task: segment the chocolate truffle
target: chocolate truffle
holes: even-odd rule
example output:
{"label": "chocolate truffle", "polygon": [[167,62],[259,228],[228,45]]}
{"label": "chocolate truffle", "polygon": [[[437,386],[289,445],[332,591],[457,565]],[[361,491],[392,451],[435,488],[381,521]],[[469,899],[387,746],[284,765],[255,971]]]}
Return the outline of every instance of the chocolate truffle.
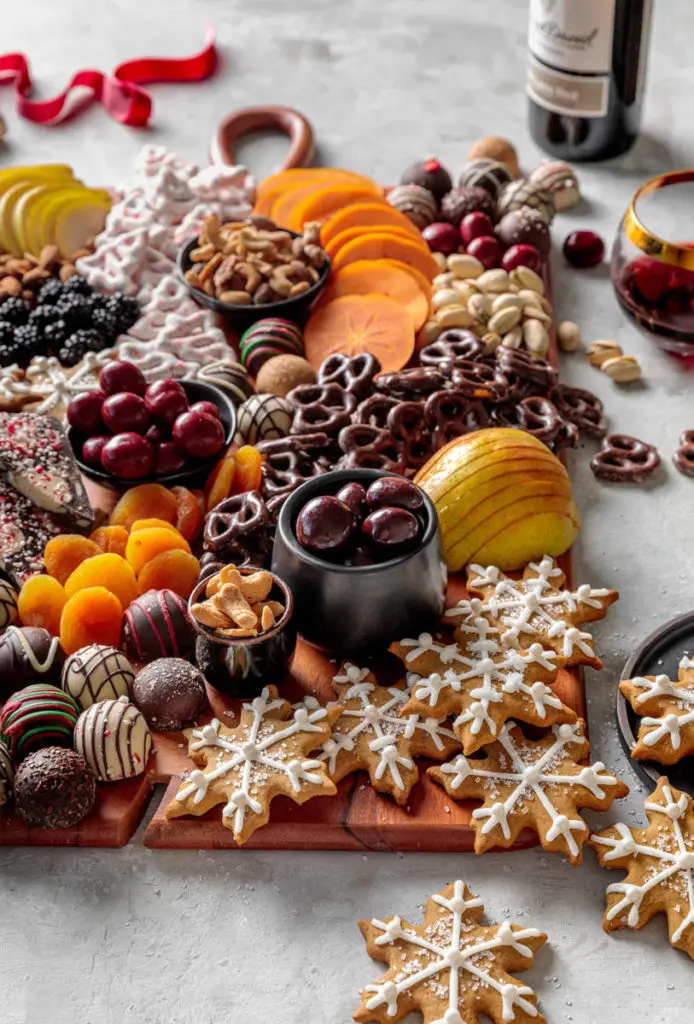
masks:
{"label": "chocolate truffle", "polygon": [[420,231],[436,220],[438,209],[437,203],[432,194],[427,189],[415,184],[403,184],[395,187],[388,193],[387,198],[388,203],[409,219]]}
{"label": "chocolate truffle", "polygon": [[105,700],[92,705],[79,716],[75,732],[75,748],[84,758],[97,779],[101,781],[118,781],[140,775],[144,772],[153,746],[151,733],[144,717],[134,704],[130,703],[127,697],[122,697],[117,700]]}
{"label": "chocolate truffle", "polygon": [[508,184],[512,179],[510,172],[507,166],[499,161],[484,157],[469,161],[464,165],[459,177],[458,187],[477,187],[484,188],[496,200],[504,186]]}
{"label": "chocolate truffle", "polygon": [[498,222],[495,229],[497,236],[506,248],[520,244],[528,244],[534,246],[545,260],[549,254],[551,241],[549,228],[540,213],[527,207],[522,208],[507,214]]}
{"label": "chocolate truffle", "polygon": [[444,195],[452,189],[452,180],[448,171],[434,157],[410,165],[400,178],[400,185],[412,184],[422,187],[432,194],[437,204],[441,202]]}
{"label": "chocolate truffle", "polygon": [[548,226],[552,221],[555,213],[554,200],[551,192],[540,183],[526,179],[519,179],[507,185],[503,190],[497,204],[497,213],[500,218],[509,213],[526,207],[536,210]]}
{"label": "chocolate truffle", "polygon": [[252,396],[243,403],[238,410],[236,442],[241,445],[245,444],[254,445],[261,441],[275,439],[286,436],[290,432],[294,413],[293,407],[286,399],[270,394],[260,393]]}
{"label": "chocolate truffle", "polygon": [[471,148],[468,154],[468,160],[484,157],[499,161],[507,166],[513,178],[519,177],[519,168],[517,151],[511,142],[503,137],[487,136],[478,140]]}
{"label": "chocolate truffle", "polygon": [[125,613],[121,646],[132,661],[146,663],[162,657],[187,657],[193,649],[195,634],[188,615],[185,601],[172,591],[166,590],[150,590],[130,604]]}
{"label": "chocolate truffle", "polygon": [[316,380],[316,373],[308,361],[302,357],[294,355],[279,355],[268,360],[259,371],[257,379],[258,388],[262,392],[277,395],[283,399],[294,387],[305,384],[314,384]]}
{"label": "chocolate truffle", "polygon": [[458,227],[465,216],[473,212],[483,212],[493,220],[495,219],[495,201],[486,189],[479,187],[459,187],[451,190],[443,199],[441,205],[441,218]]}
{"label": "chocolate truffle", "polygon": [[8,750],[4,743],[0,742],[0,807],[4,805],[10,798],[12,792],[14,779],[14,768],[12,760]]}
{"label": "chocolate truffle", "polygon": [[10,626],[0,638],[0,702],[7,699],[11,694],[24,687],[39,682],[59,685],[63,661],[63,655],[57,638],[52,637],[47,630],[36,627],[22,627]]}
{"label": "chocolate truffle", "polygon": [[75,652],[67,659],[63,668],[61,683],[62,689],[73,697],[82,711],[98,701],[117,698],[130,695],[130,689],[135,676],[134,670],[123,653],[112,647],[96,644],[92,644]]}
{"label": "chocolate truffle", "polygon": [[6,744],[14,763],[18,763],[31,753],[39,749],[51,746],[71,747],[79,709],[72,697],[55,686],[44,684],[33,684],[17,692],[5,703],[0,714],[0,739]]}
{"label": "chocolate truffle", "polygon": [[96,794],[95,778],[85,761],[77,752],[56,747],[48,747],[32,754],[24,761],[17,771],[14,788],[15,808],[20,817],[30,824],[44,828],[66,828],[76,824],[85,818],[93,806]]}
{"label": "chocolate truffle", "polygon": [[15,623],[17,619],[18,612],[17,608],[18,594],[15,588],[6,580],[0,578],[0,634],[4,633],[8,627]]}
{"label": "chocolate truffle", "polygon": [[555,209],[558,212],[572,208],[578,205],[581,199],[579,186],[575,172],[571,166],[562,161],[547,161],[542,163],[530,173],[529,179],[540,184],[552,193]]}
{"label": "chocolate truffle", "polygon": [[241,363],[229,360],[219,360],[202,367],[197,374],[198,380],[211,384],[224,391],[236,408],[255,392],[255,388],[248,372]]}
{"label": "chocolate truffle", "polygon": [[165,731],[176,730],[195,719],[206,707],[207,701],[204,677],[200,671],[188,662],[175,658],[158,659],[144,668],[136,677],[133,687],[133,701],[144,715],[149,725],[153,728]]}

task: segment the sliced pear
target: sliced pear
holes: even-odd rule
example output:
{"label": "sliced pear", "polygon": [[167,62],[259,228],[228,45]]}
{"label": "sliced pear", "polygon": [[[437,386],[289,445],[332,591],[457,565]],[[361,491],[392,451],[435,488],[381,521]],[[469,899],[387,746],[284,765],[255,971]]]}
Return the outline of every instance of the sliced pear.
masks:
{"label": "sliced pear", "polygon": [[29,235],[29,220],[31,211],[42,198],[55,195],[61,188],[54,184],[38,184],[34,183],[32,187],[22,195],[14,204],[11,214],[11,227],[18,244],[21,253],[33,252]]}
{"label": "sliced pear", "polygon": [[[110,208],[110,198],[107,192],[99,190],[92,190],[85,188],[72,187],[50,191],[39,198],[29,211],[26,235],[30,246],[29,251],[38,256],[45,245],[55,243],[56,224],[62,210],[75,203],[85,205],[95,202]],[[71,255],[74,249],[66,255]]]}
{"label": "sliced pear", "polygon": [[0,170],[0,194],[4,193],[5,189],[20,181],[32,179],[39,181],[43,181],[72,179],[76,184],[83,184],[74,178],[73,170],[67,165],[39,165],[24,167],[5,168]]}
{"label": "sliced pear", "polygon": [[99,198],[95,192],[89,200],[76,200],[67,203],[58,213],[55,223],[54,241],[63,257],[68,258],[78,249],[83,248],[86,240],[96,235],[103,230],[105,220],[111,205],[109,199]]}

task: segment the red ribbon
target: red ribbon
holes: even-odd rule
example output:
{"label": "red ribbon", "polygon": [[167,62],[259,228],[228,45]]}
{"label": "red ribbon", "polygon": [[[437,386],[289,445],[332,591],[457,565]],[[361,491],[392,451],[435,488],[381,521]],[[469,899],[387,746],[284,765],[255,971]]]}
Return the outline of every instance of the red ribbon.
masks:
{"label": "red ribbon", "polygon": [[13,82],[15,87],[17,110],[22,117],[39,124],[56,123],[71,112],[66,109],[71,91],[76,88],[88,88],[93,94],[93,99],[101,103],[112,117],[123,124],[136,127],[146,127],[152,111],[152,100],[148,92],[139,86],[144,83],[163,82],[187,82],[204,80],[213,74],[218,64],[212,25],[206,24],[206,45],[198,54],[183,58],[161,58],[151,57],[137,58],[120,64],[110,76],[92,68],[76,72],[65,91],[51,99],[37,101],[27,98],[33,89],[28,62],[22,53],[11,53],[0,56],[0,83]]}

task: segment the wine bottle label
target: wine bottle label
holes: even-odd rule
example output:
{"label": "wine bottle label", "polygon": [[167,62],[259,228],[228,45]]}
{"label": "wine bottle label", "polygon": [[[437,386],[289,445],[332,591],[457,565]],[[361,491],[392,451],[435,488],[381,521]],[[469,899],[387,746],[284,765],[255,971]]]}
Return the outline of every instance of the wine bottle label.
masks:
{"label": "wine bottle label", "polygon": [[590,74],[609,73],[611,68],[616,0],[530,0],[529,43],[530,52],[540,61],[560,71]]}
{"label": "wine bottle label", "polygon": [[542,64],[531,55],[528,64],[526,90],[531,99],[544,108],[558,113],[581,117],[601,117],[607,113],[609,99],[610,79],[608,75],[584,76],[559,72]]}

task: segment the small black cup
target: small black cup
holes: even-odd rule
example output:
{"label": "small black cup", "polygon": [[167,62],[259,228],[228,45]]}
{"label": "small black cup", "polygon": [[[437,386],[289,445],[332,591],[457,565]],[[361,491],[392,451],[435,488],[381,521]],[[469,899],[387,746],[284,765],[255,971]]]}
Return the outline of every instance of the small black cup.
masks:
{"label": "small black cup", "polygon": [[[285,582],[273,574],[273,584],[268,598],[284,604],[284,614],[272,628],[256,637],[246,638],[221,637],[214,629],[200,624],[189,609],[204,598],[204,591],[210,575],[214,574],[211,567],[209,572],[198,582],[189,599],[188,609],[191,621],[198,634],[195,651],[196,663],[211,686],[226,697],[250,699],[259,695],[264,687],[271,684],[281,687],[287,675],[296,646],[297,632],[293,617],[294,603],[292,592]],[[238,569],[243,576],[261,570],[250,566]]]}
{"label": "small black cup", "polygon": [[272,555],[272,571],[289,583],[294,594],[296,627],[300,635],[316,647],[336,655],[365,655],[381,651],[395,640],[433,628],[443,611],[448,573],[441,552],[437,513],[430,499],[424,492],[424,526],[421,541],[414,551],[372,566],[343,566],[320,559],[301,546],[296,537],[296,521],[301,508],[311,499],[321,495],[333,495],[347,483],[357,481],[367,488],[376,478],[393,475],[374,469],[336,470],[306,481],[287,500],[280,511]]}

